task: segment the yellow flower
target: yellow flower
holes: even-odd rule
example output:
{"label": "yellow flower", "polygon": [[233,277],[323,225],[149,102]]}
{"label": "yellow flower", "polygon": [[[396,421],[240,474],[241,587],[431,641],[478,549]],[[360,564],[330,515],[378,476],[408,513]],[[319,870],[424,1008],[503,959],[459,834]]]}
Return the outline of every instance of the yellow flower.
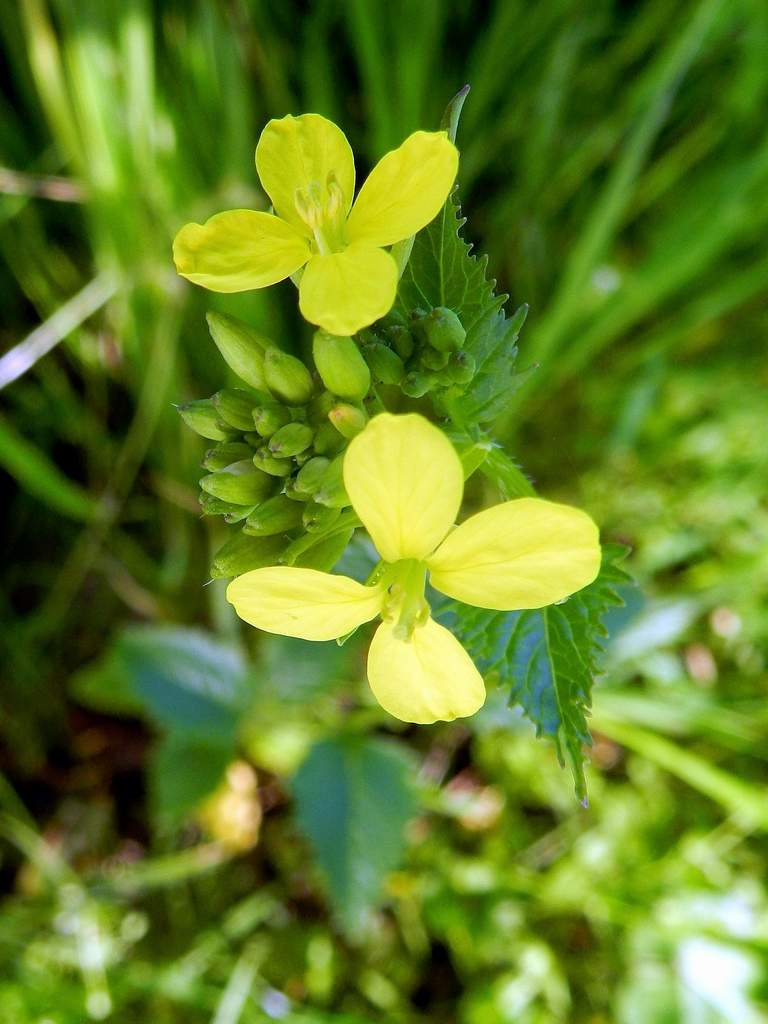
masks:
{"label": "yellow flower", "polygon": [[383,620],[375,634],[368,654],[368,679],[376,699],[390,713],[401,720],[423,724],[474,714],[486,699],[483,679],[455,636],[432,619],[423,593],[428,572],[433,588],[453,598],[483,608],[510,610],[539,608],[561,600],[595,580],[601,562],[598,530],[591,518],[581,510],[535,498],[517,499],[486,509],[454,528],[463,493],[463,474],[460,460],[446,435],[418,414],[398,415],[378,414],[350,444],[344,459],[344,480],[351,502],[383,560],[376,581],[366,586],[344,576],[285,566],[256,569],[230,582],[226,595],[242,619],[265,631],[311,640],[336,639],[379,614]]}
{"label": "yellow flower", "polygon": [[363,185],[353,205],[355,170],[352,151],[342,130],[320,115],[312,113],[269,121],[262,133],[256,149],[256,166],[263,187],[272,202],[276,215],[248,210],[232,210],[215,215],[202,225],[193,223],[183,226],[174,242],[174,258],[178,272],[191,281],[217,292],[235,292],[265,287],[285,279],[304,266],[299,288],[300,309],[306,319],[335,335],[350,335],[387,313],[395,300],[398,272],[394,258],[384,248],[413,235],[436,216],[446,199],[457,173],[458,152],[445,133],[417,131],[379,161]]}

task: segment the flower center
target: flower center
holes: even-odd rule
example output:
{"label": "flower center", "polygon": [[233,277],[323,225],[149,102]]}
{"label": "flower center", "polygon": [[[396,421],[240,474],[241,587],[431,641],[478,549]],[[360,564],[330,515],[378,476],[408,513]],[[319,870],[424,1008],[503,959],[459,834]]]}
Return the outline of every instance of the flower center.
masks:
{"label": "flower center", "polygon": [[405,641],[410,640],[416,628],[426,623],[430,614],[430,608],[424,596],[426,577],[426,564],[414,559],[407,559],[388,565],[385,570],[384,579],[389,585],[382,612],[382,619],[391,622],[395,622],[394,633],[397,638]]}
{"label": "flower center", "polygon": [[315,250],[321,255],[326,255],[343,250],[347,244],[344,231],[346,220],[344,212],[344,196],[335,174],[330,171],[324,187],[320,182],[313,181],[305,188],[297,188],[294,195],[294,204],[297,212],[313,234]]}

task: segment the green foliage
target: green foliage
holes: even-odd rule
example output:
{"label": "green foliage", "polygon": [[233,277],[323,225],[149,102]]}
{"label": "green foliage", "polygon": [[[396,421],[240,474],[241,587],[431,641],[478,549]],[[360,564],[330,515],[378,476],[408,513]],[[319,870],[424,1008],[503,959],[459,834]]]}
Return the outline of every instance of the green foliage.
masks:
{"label": "green foliage", "polygon": [[537,734],[553,740],[561,765],[567,758],[572,770],[578,798],[586,804],[587,794],[584,773],[584,750],[591,742],[586,716],[591,704],[592,685],[607,634],[603,619],[612,607],[624,603],[618,588],[629,583],[630,576],[617,564],[626,556],[626,548],[611,546],[604,549],[600,573],[593,583],[561,603],[540,609],[511,612],[486,611],[451,601],[442,608],[441,617],[457,634],[483,672],[497,675],[500,685],[509,688],[509,702],[518,704],[535,726]]}
{"label": "green foliage", "polygon": [[416,236],[408,263],[400,282],[397,306],[405,317],[415,308],[445,307],[457,313],[466,332],[464,350],[475,360],[475,375],[469,385],[436,393],[436,401],[456,425],[466,430],[497,419],[507,406],[516,386],[515,362],[517,354],[516,342],[528,309],[522,305],[509,320],[502,311],[507,295],[495,296],[494,283],[487,278],[488,258],[471,255],[472,246],[463,240],[461,230],[467,219],[461,216],[456,187],[439,215]]}
{"label": "green foliage", "polygon": [[392,742],[349,735],[323,741],[314,746],[294,779],[293,788],[296,797],[298,823],[311,841],[327,883],[334,909],[346,931],[353,938],[363,925],[365,914],[379,901],[382,882],[386,874],[398,865],[404,849],[404,826],[416,809],[415,794],[411,780],[414,764],[406,749]]}
{"label": "green foliage", "polygon": [[[0,288],[3,351],[36,338],[33,364],[2,390],[3,545],[0,824],[3,894],[0,922],[0,1021],[17,1024],[156,1021],[160,1024],[431,1022],[756,1024],[766,1018],[765,671],[768,629],[764,334],[768,176],[766,132],[768,21],[764,3],[711,0],[531,4],[465,3],[218,4],[28,0],[4,11],[1,41],[8,98],[1,103]],[[436,125],[446,96],[471,81],[459,138],[462,205],[503,289],[532,306],[518,365],[539,367],[503,410],[498,441],[470,482],[470,501],[531,492],[528,479],[503,452],[513,452],[542,493],[589,509],[608,536],[632,544],[632,568],[650,599],[610,644],[608,671],[594,694],[590,811],[580,811],[560,770],[494,691],[469,732],[463,722],[402,732],[428,787],[399,871],[387,881],[388,905],[350,945],[341,941],[315,890],[312,853],[298,842],[287,780],[318,736],[400,729],[365,702],[361,650],[254,639],[253,707],[238,721],[239,754],[257,769],[264,821],[258,843],[235,858],[196,823],[154,833],[140,779],[163,736],[147,737],[147,714],[121,658],[102,655],[129,621],[207,626],[226,645],[236,629],[219,584],[201,585],[226,535],[220,518],[200,517],[196,496],[204,443],[185,428],[171,406],[233,385],[203,325],[209,307],[307,352],[292,285],[213,298],[177,280],[170,266],[170,242],[181,224],[233,206],[266,208],[253,171],[254,140],[267,118],[314,108],[345,127],[363,171],[411,131]],[[397,362],[382,373],[399,385]]]}

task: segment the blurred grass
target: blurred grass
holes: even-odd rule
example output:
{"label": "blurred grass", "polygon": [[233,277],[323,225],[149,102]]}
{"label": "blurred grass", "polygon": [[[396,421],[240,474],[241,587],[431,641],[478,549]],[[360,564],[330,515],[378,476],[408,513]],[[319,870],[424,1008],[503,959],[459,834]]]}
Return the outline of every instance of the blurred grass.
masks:
{"label": "blurred grass", "polygon": [[[764,826],[768,515],[765,505],[766,292],[768,8],[761,0],[617,3],[324,0],[315,3],[20,0],[0,17],[5,70],[0,122],[0,173],[1,349],[10,352],[44,324],[44,355],[1,390],[0,459],[9,488],[3,511],[3,754],[7,899],[0,937],[0,1020],[66,1022],[105,1016],[107,989],[116,1020],[332,1020],[589,1021],[759,1021],[765,1007],[766,891]],[[415,128],[436,126],[446,100],[467,80],[473,86],[460,126],[461,183],[468,235],[486,249],[503,288],[532,308],[520,345],[523,363],[540,363],[499,429],[544,493],[585,504],[614,538],[628,541],[649,602],[619,643],[606,689],[596,697],[597,742],[589,816],[573,808],[568,783],[525,732],[438,730],[408,739],[447,785],[415,824],[408,864],[390,883],[390,909],[352,949],[331,932],[284,810],[285,747],[313,723],[298,713],[292,740],[276,712],[250,750],[272,796],[257,854],[232,860],[207,843],[176,850],[177,836],[150,837],[139,782],[149,739],[144,728],[88,714],[68,697],[68,680],[126,620],[208,624],[231,637],[236,631],[218,586],[203,588],[214,527],[196,518],[197,445],[170,403],[211,393],[223,380],[202,316],[209,304],[244,317],[299,349],[304,335],[289,286],[230,298],[202,294],[175,277],[169,255],[177,226],[231,206],[264,206],[252,162],[257,133],[267,118],[313,108],[340,121],[365,166]],[[93,314],[62,320],[61,309],[99,280],[115,283]],[[705,952],[725,965],[719,1002],[706,988]],[[96,752],[122,749],[116,765]]]}

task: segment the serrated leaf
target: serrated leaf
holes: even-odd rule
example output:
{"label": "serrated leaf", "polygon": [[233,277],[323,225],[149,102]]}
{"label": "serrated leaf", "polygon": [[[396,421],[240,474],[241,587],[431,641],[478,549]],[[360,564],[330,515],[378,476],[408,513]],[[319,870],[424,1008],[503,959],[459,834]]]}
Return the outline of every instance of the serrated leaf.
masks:
{"label": "serrated leaf", "polygon": [[453,388],[437,394],[436,400],[453,422],[463,429],[495,419],[503,412],[516,385],[514,365],[517,353],[516,342],[528,308],[521,306],[509,320],[502,309],[508,296],[494,294],[495,281],[487,279],[487,256],[472,255],[472,246],[462,238],[461,229],[467,220],[461,214],[456,186],[439,215],[416,236],[410,258],[400,282],[396,307],[403,316],[418,307],[447,306],[458,314],[467,333],[464,349],[475,358],[477,369],[473,381],[463,389]]}
{"label": "serrated leaf", "polygon": [[484,674],[496,673],[501,684],[510,687],[510,703],[518,703],[535,726],[538,734],[553,740],[561,764],[568,760],[572,770],[578,798],[585,802],[584,747],[592,744],[587,723],[593,678],[598,670],[607,634],[603,619],[611,608],[624,603],[618,589],[631,579],[617,563],[626,555],[626,549],[618,545],[604,546],[601,571],[594,582],[562,603],[535,610],[498,612],[472,608],[452,601],[440,609],[440,619],[454,631]]}
{"label": "serrated leaf", "polygon": [[414,769],[407,751],[395,742],[356,736],[343,736],[321,741],[313,747],[294,779],[298,823],[311,842],[325,878],[335,912],[347,932],[352,935],[360,926],[367,910],[377,904],[384,876],[397,866],[404,848],[404,826],[416,809],[415,797],[410,781]]}

